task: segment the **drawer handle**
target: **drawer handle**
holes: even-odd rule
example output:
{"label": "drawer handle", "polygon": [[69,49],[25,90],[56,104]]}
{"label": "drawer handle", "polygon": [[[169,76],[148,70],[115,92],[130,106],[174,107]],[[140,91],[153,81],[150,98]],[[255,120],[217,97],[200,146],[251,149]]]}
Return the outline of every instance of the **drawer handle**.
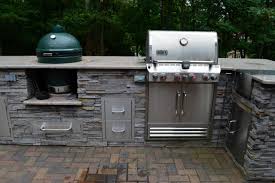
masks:
{"label": "drawer handle", "polygon": [[121,109],[117,108],[112,108],[112,113],[125,113],[125,109],[123,108],[119,108]]}
{"label": "drawer handle", "polygon": [[125,131],[125,126],[124,128],[112,127],[112,132],[117,133],[124,133]]}
{"label": "drawer handle", "polygon": [[46,128],[46,123],[43,123],[40,128],[40,130],[45,132],[46,131],[50,131],[54,132],[59,131],[68,131],[72,130],[72,124],[71,122],[68,128]]}

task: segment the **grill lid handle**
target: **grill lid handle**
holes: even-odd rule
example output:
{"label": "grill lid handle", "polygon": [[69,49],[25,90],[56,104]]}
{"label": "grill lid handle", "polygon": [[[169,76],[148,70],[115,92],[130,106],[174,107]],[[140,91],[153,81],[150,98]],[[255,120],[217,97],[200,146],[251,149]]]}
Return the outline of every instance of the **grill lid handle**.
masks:
{"label": "grill lid handle", "polygon": [[159,63],[175,63],[190,64],[215,64],[215,61],[199,60],[154,60],[151,62],[155,65]]}

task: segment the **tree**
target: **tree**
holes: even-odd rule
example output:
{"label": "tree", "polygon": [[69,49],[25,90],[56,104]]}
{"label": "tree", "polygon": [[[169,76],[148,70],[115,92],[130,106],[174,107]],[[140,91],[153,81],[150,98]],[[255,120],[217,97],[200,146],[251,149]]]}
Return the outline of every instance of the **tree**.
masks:
{"label": "tree", "polygon": [[214,31],[218,32],[219,40],[219,57],[225,57],[229,51],[241,52],[241,57],[253,57],[275,59],[275,50],[273,49],[275,44],[275,2],[268,0],[154,0],[56,0],[9,0],[0,2],[0,46],[3,54],[8,55],[17,55],[35,54],[36,45],[38,41],[42,36],[50,31],[52,26],[58,23],[64,26],[67,31],[75,36],[79,39],[84,50],[84,55],[132,55],[145,54],[145,44],[148,30],[158,29],[169,30],[200,31]]}

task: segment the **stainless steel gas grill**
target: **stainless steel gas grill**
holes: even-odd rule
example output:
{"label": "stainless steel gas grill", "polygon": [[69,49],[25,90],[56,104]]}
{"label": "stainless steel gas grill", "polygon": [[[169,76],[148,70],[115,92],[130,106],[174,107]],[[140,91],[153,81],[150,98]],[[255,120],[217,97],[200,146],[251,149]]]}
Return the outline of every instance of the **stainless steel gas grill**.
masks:
{"label": "stainless steel gas grill", "polygon": [[219,79],[219,75],[221,70],[218,64],[218,49],[217,34],[214,32],[192,32],[170,31],[149,31],[147,42],[147,65],[149,85],[148,127],[148,139],[166,139],[189,138],[206,138],[209,133],[209,129],[212,113],[213,96],[216,84]]}

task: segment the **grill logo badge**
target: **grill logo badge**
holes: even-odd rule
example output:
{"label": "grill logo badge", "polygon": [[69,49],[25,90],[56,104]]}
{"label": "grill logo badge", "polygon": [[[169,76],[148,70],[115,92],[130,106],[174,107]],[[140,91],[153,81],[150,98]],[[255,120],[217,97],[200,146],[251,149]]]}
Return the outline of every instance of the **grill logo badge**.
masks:
{"label": "grill logo badge", "polygon": [[169,55],[168,54],[168,50],[156,50],[156,55],[165,56]]}

